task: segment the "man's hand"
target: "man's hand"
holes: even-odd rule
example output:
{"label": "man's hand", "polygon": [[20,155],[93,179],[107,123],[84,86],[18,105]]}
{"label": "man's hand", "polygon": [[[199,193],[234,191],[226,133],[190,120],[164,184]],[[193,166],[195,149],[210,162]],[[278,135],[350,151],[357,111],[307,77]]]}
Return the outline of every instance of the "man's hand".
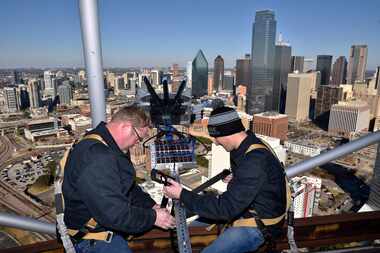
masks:
{"label": "man's hand", "polygon": [[222,181],[227,184],[231,181],[233,177],[232,173],[230,174],[223,179]]}
{"label": "man's hand", "polygon": [[156,213],[156,220],[154,225],[161,228],[165,229],[174,228],[175,226],[175,220],[173,216],[171,216],[167,209],[163,208],[158,208],[160,209],[154,209]]}
{"label": "man's hand", "polygon": [[182,190],[182,186],[177,182],[171,179],[168,180],[169,184],[168,186],[163,187],[163,191],[166,197],[174,199],[179,199]]}

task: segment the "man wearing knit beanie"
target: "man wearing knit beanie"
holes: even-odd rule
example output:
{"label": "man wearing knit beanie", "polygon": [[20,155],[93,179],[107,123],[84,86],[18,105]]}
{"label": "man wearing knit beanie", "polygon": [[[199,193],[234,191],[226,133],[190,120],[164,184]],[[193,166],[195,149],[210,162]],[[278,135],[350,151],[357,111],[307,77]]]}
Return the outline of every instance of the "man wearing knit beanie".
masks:
{"label": "man wearing knit beanie", "polygon": [[214,109],[210,115],[208,126],[209,135],[214,138],[214,142],[222,146],[226,151],[230,152],[231,161],[232,179],[228,182],[227,191],[220,195],[199,195],[182,188],[180,184],[172,180],[170,181],[171,185],[164,187],[165,196],[180,200],[189,211],[205,218],[233,225],[224,231],[214,242],[204,249],[201,253],[234,253],[255,251],[262,245],[281,235],[282,227],[286,210],[286,183],[284,169],[277,158],[265,144],[250,131],[245,131],[238,114],[234,109],[224,106]]}

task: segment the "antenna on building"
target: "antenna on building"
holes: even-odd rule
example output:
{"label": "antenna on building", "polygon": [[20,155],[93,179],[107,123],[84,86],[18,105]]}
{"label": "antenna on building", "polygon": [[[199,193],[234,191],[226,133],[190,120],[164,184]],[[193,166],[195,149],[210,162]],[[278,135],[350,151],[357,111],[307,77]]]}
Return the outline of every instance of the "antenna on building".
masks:
{"label": "antenna on building", "polygon": [[281,32],[279,34],[278,43],[281,45],[283,42],[283,36]]}
{"label": "antenna on building", "polygon": [[285,46],[290,46],[290,45],[289,41],[285,41],[284,42],[283,35],[280,31],[279,35],[278,40],[276,44],[276,45]]}

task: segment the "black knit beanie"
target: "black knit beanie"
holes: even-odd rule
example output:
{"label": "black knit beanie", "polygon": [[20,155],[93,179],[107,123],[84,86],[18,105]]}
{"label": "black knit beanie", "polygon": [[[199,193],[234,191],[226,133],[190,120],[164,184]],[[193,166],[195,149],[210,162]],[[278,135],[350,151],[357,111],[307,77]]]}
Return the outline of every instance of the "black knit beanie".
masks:
{"label": "black knit beanie", "polygon": [[222,106],[215,109],[211,112],[208,123],[208,132],[211,137],[219,137],[231,135],[245,130],[245,129],[237,112],[233,109],[229,107]]}

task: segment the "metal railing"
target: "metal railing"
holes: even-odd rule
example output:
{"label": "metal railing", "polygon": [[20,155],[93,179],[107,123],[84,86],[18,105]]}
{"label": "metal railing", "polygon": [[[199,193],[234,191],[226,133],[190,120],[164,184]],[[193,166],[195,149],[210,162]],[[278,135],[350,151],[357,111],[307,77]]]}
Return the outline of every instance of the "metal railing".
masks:
{"label": "metal railing", "polygon": [[357,139],[346,144],[340,146],[309,159],[303,161],[294,165],[293,165],[286,169],[286,172],[289,177],[293,177],[298,174],[305,172],[320,165],[322,165],[346,155],[361,149],[367,146],[380,142],[380,131],[376,131],[365,136]]}
{"label": "metal railing", "polygon": [[56,233],[56,229],[55,224],[40,221],[29,217],[25,217],[17,215],[5,213],[0,213],[0,226],[11,227],[24,230],[38,232],[38,233],[49,234],[54,234]]}

